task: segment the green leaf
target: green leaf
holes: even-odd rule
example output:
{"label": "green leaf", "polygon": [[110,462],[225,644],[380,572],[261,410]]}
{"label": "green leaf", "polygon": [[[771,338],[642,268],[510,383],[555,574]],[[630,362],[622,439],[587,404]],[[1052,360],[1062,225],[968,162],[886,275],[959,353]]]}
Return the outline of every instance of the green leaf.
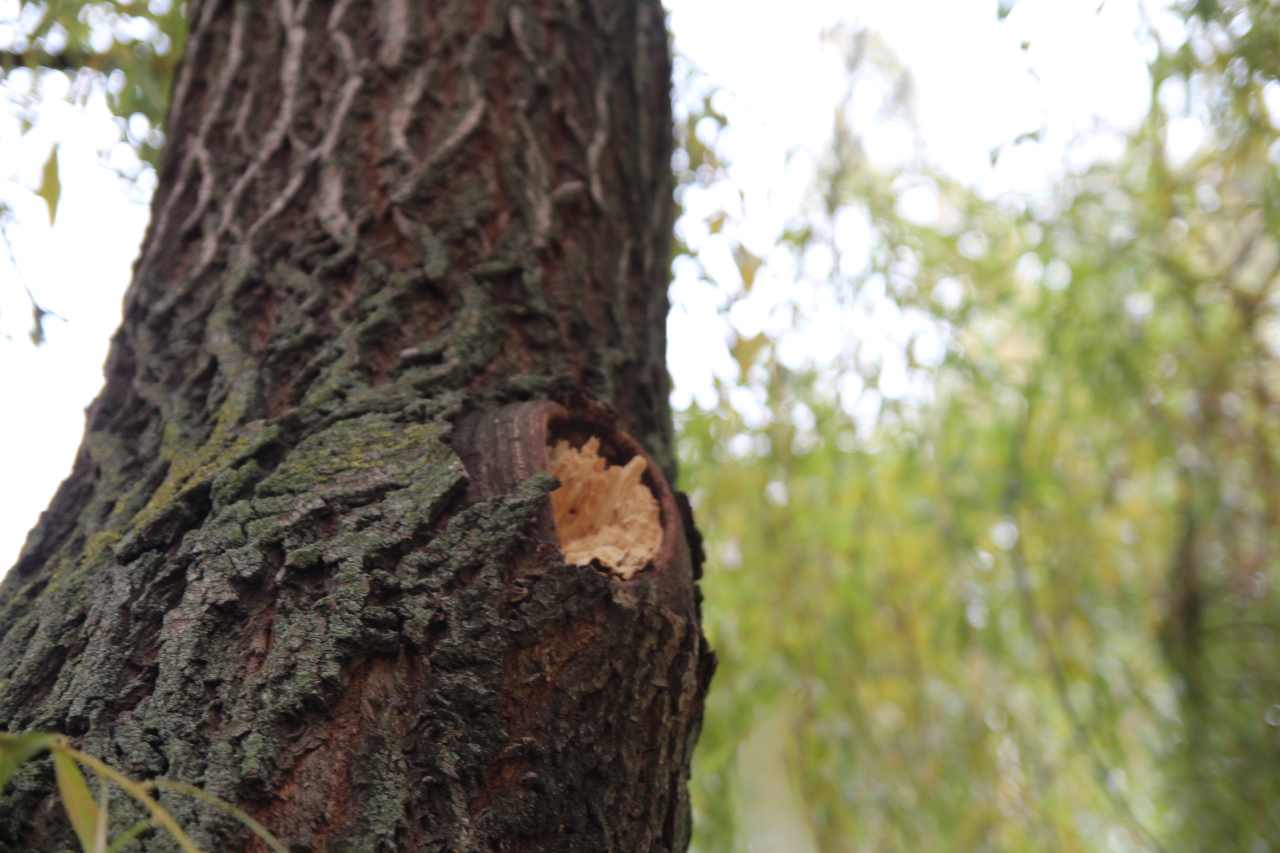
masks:
{"label": "green leaf", "polygon": [[739,339],[731,349],[731,354],[739,365],[744,381],[750,367],[754,364],[756,357],[763,347],[770,342],[768,336],[762,332],[750,338]]}
{"label": "green leaf", "polygon": [[16,734],[0,733],[0,793],[9,779],[20,767],[37,754],[49,748],[57,741],[59,736],[53,733],[31,732]]}
{"label": "green leaf", "polygon": [[49,209],[49,215],[51,226],[55,219],[61,192],[58,164],[58,149],[55,144],[43,169],[43,175],[41,188],[37,193],[46,203]]}
{"label": "green leaf", "polygon": [[749,292],[753,285],[755,276],[764,260],[740,245],[734,248],[733,256],[743,281],[744,291]]}
{"label": "green leaf", "polygon": [[84,851],[91,853],[96,850],[98,828],[102,813],[89,790],[85,779],[73,758],[55,751],[53,758],[57,783],[66,810]]}
{"label": "green leaf", "polygon": [[93,853],[107,853],[108,847],[109,801],[109,785],[105,779],[99,778],[100,795],[99,804],[100,819],[97,824],[97,829],[94,840]]}
{"label": "green leaf", "polygon": [[204,790],[188,784],[169,780],[157,779],[153,782],[156,788],[181,793],[199,800],[224,812],[243,824],[261,839],[274,853],[289,853],[286,849],[264,826],[234,805]]}
{"label": "green leaf", "polygon": [[153,819],[147,818],[139,821],[132,825],[116,836],[116,837],[106,849],[106,853],[119,853],[130,842],[143,833],[153,829],[157,826]]}
{"label": "green leaf", "polygon": [[48,312],[44,311],[40,306],[33,304],[32,313],[33,320],[32,327],[29,333],[29,337],[33,345],[38,347],[45,342],[45,332],[43,324],[43,318]]}

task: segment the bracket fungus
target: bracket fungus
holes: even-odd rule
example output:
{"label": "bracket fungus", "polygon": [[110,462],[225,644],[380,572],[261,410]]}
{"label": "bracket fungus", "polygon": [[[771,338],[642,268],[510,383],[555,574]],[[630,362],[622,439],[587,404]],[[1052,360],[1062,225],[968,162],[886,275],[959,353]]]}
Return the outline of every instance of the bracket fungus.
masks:
{"label": "bracket fungus", "polygon": [[599,455],[600,439],[593,436],[579,450],[563,439],[548,449],[549,471],[561,481],[562,486],[551,493],[556,527],[566,562],[577,565],[590,565],[594,559],[624,579],[630,579],[652,561],[661,547],[663,538],[658,501],[642,480],[649,464],[643,456],[636,456],[624,465],[612,465]]}

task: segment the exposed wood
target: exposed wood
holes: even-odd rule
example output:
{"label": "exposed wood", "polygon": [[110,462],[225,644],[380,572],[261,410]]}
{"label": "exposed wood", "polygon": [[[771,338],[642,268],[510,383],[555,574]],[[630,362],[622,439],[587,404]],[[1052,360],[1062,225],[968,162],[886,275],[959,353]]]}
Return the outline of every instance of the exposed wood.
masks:
{"label": "exposed wood", "polygon": [[628,580],[650,565],[661,547],[663,536],[657,500],[642,480],[648,469],[648,462],[637,455],[624,464],[613,464],[599,453],[600,438],[593,436],[579,449],[562,439],[549,449],[549,470],[562,484],[551,493],[557,531],[566,562],[576,565],[599,564]]}

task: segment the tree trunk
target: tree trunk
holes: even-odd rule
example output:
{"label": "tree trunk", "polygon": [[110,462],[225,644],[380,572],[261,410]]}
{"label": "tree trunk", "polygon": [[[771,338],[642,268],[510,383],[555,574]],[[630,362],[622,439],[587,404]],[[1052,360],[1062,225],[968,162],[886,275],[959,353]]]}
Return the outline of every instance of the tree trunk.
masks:
{"label": "tree trunk", "polygon": [[[671,204],[669,62],[663,13],[657,0],[274,0],[190,0],[190,39],[172,99],[167,152],[142,253],[75,466],[0,588],[0,729],[57,731],[134,777],[184,780],[238,803],[295,851],[678,851],[688,846],[688,765],[714,660],[699,632],[694,573],[697,532],[668,485],[674,475],[664,335]],[[662,548],[631,581],[593,565],[565,565],[549,504],[548,443],[597,439],[612,463],[645,459],[644,485],[659,505]],[[17,776],[0,806],[0,849],[52,851],[75,847],[52,798],[51,770],[37,763]],[[206,851],[261,850],[235,823],[189,800],[164,800]],[[142,848],[173,849],[155,835]]]}

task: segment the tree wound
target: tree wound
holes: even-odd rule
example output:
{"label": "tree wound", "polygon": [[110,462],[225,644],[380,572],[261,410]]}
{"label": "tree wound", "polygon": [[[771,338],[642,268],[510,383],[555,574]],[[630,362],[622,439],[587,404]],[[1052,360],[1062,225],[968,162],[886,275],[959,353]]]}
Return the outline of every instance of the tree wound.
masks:
{"label": "tree wound", "polygon": [[[512,494],[538,474],[549,472],[563,484],[548,494],[548,502],[523,535],[542,549],[547,562],[597,570],[617,583],[637,586],[633,593],[651,584],[660,602],[682,618],[697,619],[693,572],[681,510],[660,468],[637,441],[618,426],[616,415],[606,406],[581,395],[561,403],[548,400],[525,401],[475,412],[459,421],[450,443],[468,474],[466,498],[468,505]],[[601,483],[590,487],[592,512],[574,512],[574,523],[565,522],[560,505],[575,492],[565,486],[578,479],[593,481],[592,471],[619,478],[616,484],[630,483],[630,494],[648,498],[648,524],[618,523],[618,519],[634,519],[634,513],[621,512],[612,523],[606,505],[624,504],[620,497],[598,499],[609,492]],[[634,556],[629,559],[609,559],[575,534],[579,517],[597,520],[586,531],[587,535],[612,525],[623,528],[615,540],[601,535],[600,540]],[[565,469],[567,459],[555,458],[561,444],[574,450],[578,465]],[[596,460],[584,465],[582,457],[590,444]]]}
{"label": "tree wound", "polygon": [[649,464],[643,456],[636,456],[624,465],[612,465],[599,454],[600,440],[593,436],[579,450],[563,439],[548,448],[549,471],[561,481],[562,486],[551,493],[555,523],[566,562],[575,565],[589,565],[596,561],[624,579],[630,579],[652,562],[662,545],[663,537],[658,501],[643,479]]}

